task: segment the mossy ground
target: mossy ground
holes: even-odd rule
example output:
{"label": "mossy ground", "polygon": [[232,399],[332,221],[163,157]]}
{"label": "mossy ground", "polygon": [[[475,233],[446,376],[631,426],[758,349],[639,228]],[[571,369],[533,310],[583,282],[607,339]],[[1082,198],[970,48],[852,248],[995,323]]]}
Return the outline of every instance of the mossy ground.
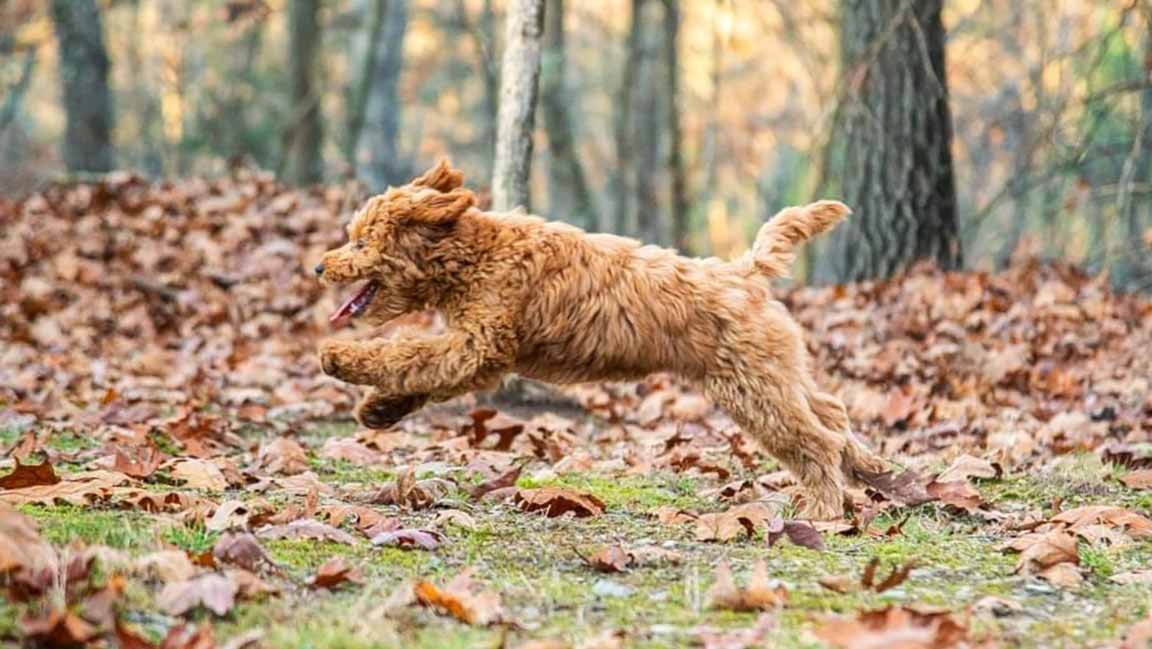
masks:
{"label": "mossy ground", "polygon": [[[447,527],[447,542],[432,552],[302,541],[270,541],[265,547],[291,577],[280,597],[240,604],[226,617],[215,621],[218,639],[260,628],[269,646],[324,649],[382,647],[513,647],[527,639],[556,638],[577,642],[612,628],[626,632],[629,647],[677,647],[693,644],[695,627],[751,627],[755,614],[709,610],[706,595],[717,563],[727,560],[740,581],[759,558],[766,561],[770,574],[788,587],[789,598],[768,641],[770,647],[820,647],[812,631],[823,617],[896,603],[940,605],[961,613],[988,595],[1018,602],[1021,610],[1001,617],[974,613],[969,621],[977,634],[993,635],[1009,646],[1106,646],[1152,609],[1152,587],[1111,583],[1108,576],[1152,565],[1152,543],[1140,540],[1117,548],[1081,544],[1082,563],[1090,570],[1083,587],[1066,591],[1014,573],[1016,558],[1000,551],[1006,537],[987,521],[945,511],[934,504],[900,512],[903,533],[890,537],[824,535],[828,549],[821,553],[783,542],[770,549],[761,537],[724,544],[696,542],[691,525],[673,526],[658,523],[651,513],[663,504],[700,511],[719,508],[715,501],[697,495],[715,482],[681,474],[660,473],[643,476],[561,475],[542,482],[523,477],[521,485],[559,484],[594,494],[608,505],[603,517],[550,519],[522,513],[509,505],[482,503],[470,505],[476,528]],[[45,538],[62,545],[76,541],[105,545],[138,555],[166,546],[204,552],[217,537],[202,527],[135,512],[67,507],[26,507],[22,510],[36,519]],[[1002,511],[1049,510],[1057,497],[1067,506],[1095,503],[1126,506],[1147,514],[1151,505],[1148,493],[1128,490],[1114,480],[1113,471],[1090,458],[1072,458],[1058,475],[1011,475],[979,486],[994,508]],[[419,578],[442,582],[470,565],[485,586],[502,594],[505,608],[519,625],[514,630],[473,628],[419,609],[384,617],[380,606],[401,585]],[[577,550],[606,545],[655,544],[681,552],[683,562],[610,575],[596,573],[577,556]],[[873,556],[887,568],[913,560],[918,567],[907,582],[885,593],[836,593],[818,586],[819,577],[858,574]],[[364,584],[332,593],[311,591],[302,583],[322,562],[339,554],[364,571]],[[387,480],[390,474],[315,458],[313,468],[331,485]],[[155,611],[133,614],[132,621],[157,637],[174,621]],[[0,635],[12,636],[21,608],[0,604]],[[430,525],[435,512],[392,512],[410,526]],[[883,516],[875,525],[882,529],[894,521]]]}

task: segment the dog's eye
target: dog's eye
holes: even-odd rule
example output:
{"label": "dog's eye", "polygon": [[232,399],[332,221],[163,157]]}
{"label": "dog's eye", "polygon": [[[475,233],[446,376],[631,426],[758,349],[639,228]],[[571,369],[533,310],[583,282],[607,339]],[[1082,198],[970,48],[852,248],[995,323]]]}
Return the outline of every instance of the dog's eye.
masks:
{"label": "dog's eye", "polygon": [[363,240],[358,240],[354,242],[354,249],[359,250],[363,249],[365,246],[365,244]]}

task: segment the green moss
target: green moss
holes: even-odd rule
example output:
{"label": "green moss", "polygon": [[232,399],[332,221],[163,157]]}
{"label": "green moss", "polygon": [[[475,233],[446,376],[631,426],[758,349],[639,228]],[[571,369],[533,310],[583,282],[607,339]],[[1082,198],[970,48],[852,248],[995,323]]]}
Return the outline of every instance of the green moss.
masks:
{"label": "green moss", "polygon": [[156,520],[137,512],[87,509],[70,506],[41,507],[37,506],[24,506],[19,509],[36,520],[43,538],[56,545],[65,545],[78,540],[91,545],[104,545],[115,548],[132,548],[156,545]]}
{"label": "green moss", "polygon": [[592,494],[604,502],[609,509],[650,511],[662,506],[673,506],[685,508],[699,507],[704,505],[698,496],[699,484],[690,477],[664,473],[656,473],[645,476],[606,476],[591,474],[566,473],[547,480],[538,480],[523,476],[516,484],[523,489],[547,486],[566,487]]}

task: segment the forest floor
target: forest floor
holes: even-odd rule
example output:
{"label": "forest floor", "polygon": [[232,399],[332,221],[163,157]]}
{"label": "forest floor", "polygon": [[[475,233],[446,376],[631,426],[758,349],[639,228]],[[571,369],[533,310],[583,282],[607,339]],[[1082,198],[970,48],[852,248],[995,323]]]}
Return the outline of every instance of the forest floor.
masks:
{"label": "forest floor", "polygon": [[886,282],[781,291],[781,298],[809,333],[819,382],[844,399],[862,438],[895,464],[894,476],[851,491],[852,511],[842,522],[796,521],[799,493],[789,477],[721,412],[671,377],[565,389],[566,398],[523,407],[465,399],[415,414],[389,432],[361,430],[347,416],[356,392],[320,374],[313,351],[337,298],[316,286],[304,269],[341,237],[336,217],[353,202],[336,190],[294,193],[260,177],[153,185],[123,175],[98,184],[57,187],[0,208],[0,645],[210,649],[214,647],[809,647],[1146,646],[1152,625],[1152,300],[1110,293],[1104,281],[1061,266],[1022,263],[1001,274],[943,273],[923,268]]}

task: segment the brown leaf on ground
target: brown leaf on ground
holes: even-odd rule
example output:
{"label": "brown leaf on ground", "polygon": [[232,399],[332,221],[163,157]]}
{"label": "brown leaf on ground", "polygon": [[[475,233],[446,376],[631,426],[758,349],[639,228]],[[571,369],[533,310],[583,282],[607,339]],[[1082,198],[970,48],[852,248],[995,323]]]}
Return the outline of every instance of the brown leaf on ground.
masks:
{"label": "brown leaf on ground", "polygon": [[396,529],[382,532],[372,537],[371,542],[373,546],[382,547],[398,547],[404,549],[410,549],[417,548],[431,551],[439,547],[444,542],[444,536],[438,531],[422,529]]}
{"label": "brown leaf on ground", "polygon": [[1063,588],[1075,588],[1081,585],[1084,580],[1083,576],[1079,568],[1071,563],[1059,563],[1035,573],[1041,578],[1056,586]]}
{"label": "brown leaf on ground", "polygon": [[1093,505],[1075,508],[1061,512],[1051,518],[1051,522],[1067,525],[1069,530],[1076,531],[1094,525],[1103,525],[1119,529],[1133,538],[1145,538],[1152,537],[1152,520],[1136,512],[1124,508],[1112,506]]}
{"label": "brown leaf on ground", "polygon": [[250,571],[256,571],[263,567],[276,565],[256,537],[250,533],[244,532],[224,532],[213,546],[212,554],[216,562],[240,567]]}
{"label": "brown leaf on ground", "polygon": [[8,490],[0,491],[0,503],[16,506],[34,504],[48,505],[63,503],[79,506],[87,505],[93,500],[107,496],[113,488],[130,480],[128,476],[120,473],[102,470],[93,470],[62,475],[61,481],[50,485],[40,485]]}
{"label": "brown leaf on ground", "polygon": [[471,490],[470,494],[473,500],[478,500],[487,494],[496,490],[513,487],[517,481],[523,469],[523,465],[516,465],[507,471],[497,476],[478,485]]}
{"label": "brown leaf on ground", "polygon": [[965,479],[945,482],[935,480],[927,484],[926,491],[931,497],[945,504],[965,511],[970,514],[974,513],[986,503],[979,491]]}
{"label": "brown leaf on ground", "polygon": [[256,467],[273,474],[286,475],[294,475],[307,471],[310,467],[307,452],[297,441],[286,437],[279,437],[261,447],[257,457]]}
{"label": "brown leaf on ground", "polygon": [[778,516],[768,523],[766,533],[767,546],[772,547],[782,538],[787,537],[793,544],[818,551],[825,551],[825,544],[819,531],[809,523],[798,521],[787,521]]}
{"label": "brown leaf on ground", "polygon": [[368,503],[375,504],[395,505],[417,510],[432,507],[449,495],[455,488],[451,482],[438,478],[434,478],[423,480],[416,480],[416,474],[415,467],[410,467],[397,476],[396,480],[383,486],[366,499]]}
{"label": "brown leaf on ground", "polygon": [[20,460],[16,459],[14,468],[12,472],[0,478],[0,490],[11,490],[37,486],[53,485],[61,481],[49,461],[45,460],[39,464],[21,464]]}
{"label": "brown leaf on ground", "polygon": [[184,550],[162,550],[139,557],[133,562],[132,567],[134,572],[150,579],[155,579],[163,583],[168,583],[188,580],[197,573],[197,568]]}
{"label": "brown leaf on ground", "polygon": [[217,649],[211,625],[203,624],[190,626],[186,624],[179,624],[170,628],[157,649]]}
{"label": "brown leaf on ground", "polygon": [[[1149,618],[1135,624],[1128,629],[1120,646],[1120,649],[1146,649],[1152,645],[1152,616],[1147,617]],[[1152,230],[1149,230],[1149,245],[1152,246]]]}
{"label": "brown leaf on ground", "polygon": [[1152,469],[1142,469],[1126,474],[1119,479],[1126,486],[1133,489],[1152,489]]}
{"label": "brown leaf on ground", "polygon": [[910,561],[894,567],[887,577],[877,582],[875,578],[880,562],[879,558],[873,558],[865,567],[861,579],[860,584],[863,589],[880,593],[895,587],[907,580],[915,566],[915,561]]}
{"label": "brown leaf on ground", "polygon": [[172,477],[182,482],[186,488],[199,489],[215,492],[220,492],[228,489],[228,481],[220,468],[215,464],[207,460],[191,458],[175,460],[170,466]]}
{"label": "brown leaf on ground", "polygon": [[447,615],[467,624],[477,626],[485,626],[506,621],[506,617],[502,608],[500,594],[483,590],[472,578],[473,569],[469,568],[463,571],[441,589],[430,582],[420,581],[412,588],[418,604],[432,609],[442,615]]}
{"label": "brown leaf on ground", "polygon": [[747,649],[761,646],[767,635],[776,624],[776,617],[766,613],[759,616],[754,626],[748,628],[723,631],[717,631],[710,629],[694,629],[693,631],[699,644],[705,649]]}
{"label": "brown leaf on ground", "polygon": [[914,506],[932,501],[933,497],[925,489],[926,480],[916,471],[910,469],[897,474],[893,472],[873,473],[858,471],[856,477],[862,482],[889,500],[899,505]]}
{"label": "brown leaf on ground", "polygon": [[522,510],[528,512],[542,512],[549,517],[557,517],[571,512],[576,518],[593,517],[603,514],[605,509],[605,504],[593,495],[561,487],[544,487],[533,489],[522,489],[518,491],[516,498],[517,503]]}
{"label": "brown leaf on ground", "polygon": [[843,649],[874,649],[878,648],[907,649],[944,649],[966,647],[970,639],[968,629],[948,612],[902,606],[889,606],[882,609],[861,612],[854,618],[841,617],[828,620],[816,630],[816,636],[833,646]]}
{"label": "brown leaf on ground", "polygon": [[600,572],[609,573],[616,573],[625,572],[633,563],[633,556],[617,545],[604,547],[589,555],[584,554],[574,548],[575,552],[587,565]]}
{"label": "brown leaf on ground", "polygon": [[1016,570],[1024,574],[1032,574],[1062,563],[1079,564],[1079,558],[1076,535],[1064,530],[1054,530],[1027,534],[1011,541],[1006,548],[1021,553]]}
{"label": "brown leaf on ground", "polygon": [[357,584],[363,583],[363,574],[359,569],[349,565],[345,558],[337,556],[329,559],[317,569],[317,573],[307,580],[308,585],[317,588],[332,589],[348,583]]}
{"label": "brown leaf on ground", "polygon": [[818,579],[819,585],[829,590],[842,594],[850,592],[857,586],[857,582],[851,577],[847,575],[828,575]]}
{"label": "brown leaf on ground", "polygon": [[144,479],[150,477],[169,457],[150,441],[142,446],[125,448],[117,447],[112,456],[112,460],[109,467],[112,471],[116,471],[137,479]]}
{"label": "brown leaf on ground", "polygon": [[1001,477],[1003,471],[1001,467],[986,460],[964,454],[959,456],[942,472],[935,478],[935,482],[942,483],[961,481],[966,481],[970,478],[992,479]]}
{"label": "brown leaf on ground", "polygon": [[785,604],[787,600],[787,589],[782,585],[772,586],[769,582],[766,565],[763,560],[758,560],[754,566],[746,588],[741,588],[735,584],[728,562],[722,562],[716,567],[714,584],[709,590],[706,598],[710,608],[738,611],[772,610]]}
{"label": "brown leaf on ground", "polygon": [[55,608],[39,616],[28,614],[21,618],[19,622],[20,629],[25,638],[35,646],[58,648],[83,646],[98,636],[99,629],[72,612]]}
{"label": "brown leaf on ground", "polygon": [[167,584],[157,597],[157,606],[169,615],[180,616],[200,607],[204,608],[218,616],[224,616],[233,608],[238,589],[237,585],[226,575],[218,573],[209,573],[186,580]]}
{"label": "brown leaf on ground", "polygon": [[245,600],[259,600],[269,596],[278,595],[280,591],[278,587],[267,582],[255,573],[242,568],[229,568],[222,571],[237,586],[237,598]]}
{"label": "brown leaf on ground", "polygon": [[682,524],[696,521],[700,515],[669,505],[664,505],[659,507],[653,512],[656,518],[660,523],[667,524]]}
{"label": "brown leaf on ground", "polygon": [[357,539],[347,532],[312,519],[300,519],[281,525],[276,525],[265,527],[257,531],[256,536],[261,539],[286,539],[295,540],[302,539],[332,542],[353,545],[358,543]]}
{"label": "brown leaf on ground", "polygon": [[0,503],[0,575],[22,569],[37,571],[55,566],[58,557],[53,547],[41,538],[32,519]]}
{"label": "brown leaf on ground", "polygon": [[332,460],[345,461],[358,466],[371,466],[380,464],[382,454],[352,438],[328,438],[319,451],[319,457]]}
{"label": "brown leaf on ground", "polygon": [[769,522],[778,516],[783,507],[782,503],[775,501],[759,501],[735,506],[724,512],[702,514],[696,519],[695,536],[698,541],[713,541],[724,542],[732,540],[744,533],[751,537],[757,527],[767,527]]}

